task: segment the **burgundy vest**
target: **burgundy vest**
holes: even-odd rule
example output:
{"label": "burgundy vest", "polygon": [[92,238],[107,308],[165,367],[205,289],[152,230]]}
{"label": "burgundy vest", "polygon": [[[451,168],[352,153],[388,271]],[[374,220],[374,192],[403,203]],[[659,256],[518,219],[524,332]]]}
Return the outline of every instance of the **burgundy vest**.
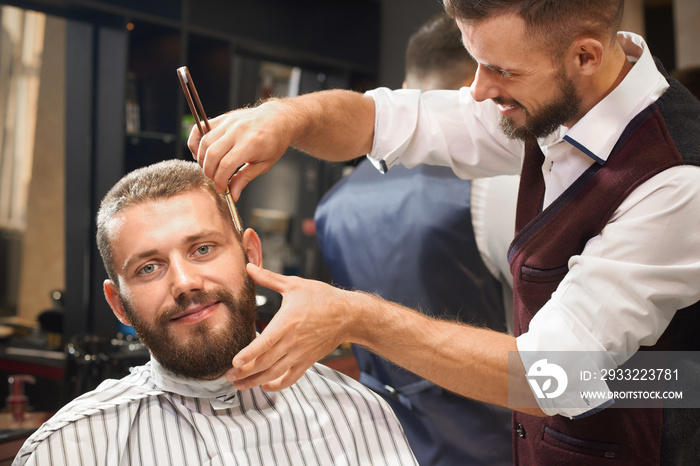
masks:
{"label": "burgundy vest", "polygon": [[[665,169],[685,163],[700,165],[700,103],[675,81],[669,80],[672,86],[656,103],[645,110],[629,124],[604,166],[596,163],[547,208],[541,212],[544,188],[541,169],[544,157],[537,144],[527,144],[519,192],[515,238],[509,250],[510,265],[514,280],[514,328],[516,336],[527,332],[532,317],[548,300],[568,271],[569,258],[580,253],[589,239],[599,234],[621,202],[639,185]],[[635,465],[679,464],[680,456],[699,454],[700,446],[693,445],[693,437],[700,428],[699,410],[633,409],[608,408],[586,417],[573,420],[560,416],[542,418],[514,412],[513,444],[515,465],[598,465],[602,464]],[[679,310],[664,334],[651,350],[700,350],[694,329],[700,328],[700,307],[697,303],[689,308]]]}

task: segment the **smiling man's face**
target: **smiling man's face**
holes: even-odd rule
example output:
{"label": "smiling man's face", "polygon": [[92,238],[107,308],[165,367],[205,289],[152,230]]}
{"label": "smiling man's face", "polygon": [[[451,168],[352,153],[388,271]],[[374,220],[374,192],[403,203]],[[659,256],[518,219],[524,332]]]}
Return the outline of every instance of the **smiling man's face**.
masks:
{"label": "smiling man's face", "polygon": [[463,43],[478,64],[475,80],[469,88],[473,98],[478,101],[490,99],[496,103],[501,116],[501,128],[508,137],[525,140],[545,137],[563,125],[570,127],[581,117],[581,100],[574,81],[568,76],[563,62],[555,61],[528,37],[524,21],[516,15],[505,14],[474,23],[457,20],[462,36]]}
{"label": "smiling man's face", "polygon": [[121,322],[132,325],[152,354],[165,368],[186,377],[212,379],[220,376],[230,367],[234,355],[253,340],[255,333],[255,287],[245,271],[246,255],[255,264],[261,263],[260,241],[252,230],[246,230],[241,241],[227,219],[222,216],[210,194],[202,189],[196,189],[165,199],[145,202],[127,208],[112,219],[111,238],[114,265],[119,284],[105,280],[105,296]]}

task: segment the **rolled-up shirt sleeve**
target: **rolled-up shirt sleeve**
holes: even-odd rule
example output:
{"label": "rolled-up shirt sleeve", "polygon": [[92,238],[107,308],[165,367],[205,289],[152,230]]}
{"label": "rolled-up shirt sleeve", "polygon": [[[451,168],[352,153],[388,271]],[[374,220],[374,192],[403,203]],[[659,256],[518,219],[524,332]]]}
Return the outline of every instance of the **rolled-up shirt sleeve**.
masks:
{"label": "rolled-up shirt sleeve", "polygon": [[450,166],[457,176],[466,179],[508,174],[519,174],[524,150],[523,143],[506,137],[498,127],[499,116],[496,105],[492,101],[476,102],[466,87],[459,90],[440,90],[424,92],[416,90],[392,90],[381,88],[365,93],[375,100],[375,126],[373,148],[368,157],[376,167],[384,172],[399,162],[409,168],[421,164]]}

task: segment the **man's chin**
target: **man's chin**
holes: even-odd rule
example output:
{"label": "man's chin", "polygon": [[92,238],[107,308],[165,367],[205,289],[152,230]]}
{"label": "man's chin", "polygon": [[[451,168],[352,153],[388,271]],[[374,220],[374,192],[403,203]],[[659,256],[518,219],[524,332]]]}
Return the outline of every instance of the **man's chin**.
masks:
{"label": "man's chin", "polygon": [[509,117],[502,115],[501,114],[499,126],[502,132],[510,139],[525,141],[532,140],[534,137],[530,131],[527,128],[525,124],[518,125]]}
{"label": "man's chin", "polygon": [[193,379],[212,380],[222,376],[231,366],[234,353],[230,349],[224,348],[218,345],[214,347],[208,347],[206,342],[198,342],[194,341],[190,342],[195,346],[180,346],[171,353],[153,353],[153,357],[165,368],[171,372],[180,376]]}
{"label": "man's chin", "polygon": [[241,330],[245,327],[230,326],[213,326],[208,322],[203,322],[195,326],[186,326],[186,329],[180,328],[175,331],[171,328],[161,335],[167,335],[166,339],[161,338],[150,348],[153,356],[164,368],[180,376],[194,379],[213,380],[223,375],[231,366],[233,358],[236,354],[251,342],[255,335],[252,331],[246,337]]}

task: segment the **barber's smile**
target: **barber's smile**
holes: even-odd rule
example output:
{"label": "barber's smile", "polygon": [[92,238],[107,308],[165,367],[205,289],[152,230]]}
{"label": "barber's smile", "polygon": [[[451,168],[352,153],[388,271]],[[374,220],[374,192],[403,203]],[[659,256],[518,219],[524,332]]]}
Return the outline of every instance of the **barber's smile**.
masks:
{"label": "barber's smile", "polygon": [[498,109],[501,114],[505,116],[509,116],[513,114],[515,112],[520,109],[520,107],[513,105],[498,105]]}
{"label": "barber's smile", "polygon": [[171,322],[186,324],[192,324],[197,323],[207,318],[215,312],[221,303],[219,300],[211,303],[200,304],[188,308],[188,309],[171,319]]}
{"label": "barber's smile", "polygon": [[521,110],[527,114],[527,112],[523,106],[518,102],[512,99],[494,98],[493,102],[497,104],[498,111],[505,116],[510,116],[517,111]]}

